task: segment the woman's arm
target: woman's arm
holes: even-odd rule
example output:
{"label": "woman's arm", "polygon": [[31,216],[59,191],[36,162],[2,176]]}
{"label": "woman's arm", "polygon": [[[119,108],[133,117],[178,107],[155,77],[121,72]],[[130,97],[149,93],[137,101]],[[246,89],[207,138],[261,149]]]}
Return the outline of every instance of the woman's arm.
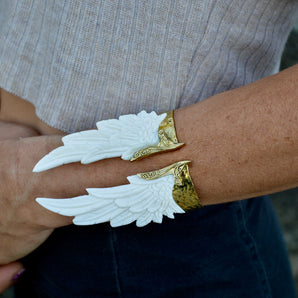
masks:
{"label": "woman's arm", "polygon": [[186,146],[176,153],[179,159],[187,158],[193,161],[191,171],[193,179],[201,195],[202,202],[206,205],[248,198],[264,194],[272,193],[294,187],[298,185],[298,65],[273,76],[261,80],[249,85],[216,95],[209,99],[193,106],[178,110],[175,115],[179,140],[187,142]]}
{"label": "woman's arm", "polygon": [[179,150],[150,157],[136,162],[124,161],[119,158],[106,159],[89,165],[69,164],[40,173],[32,173],[33,166],[46,154],[55,148],[62,145],[60,136],[45,136],[28,138],[0,142],[0,177],[3,187],[1,188],[0,229],[0,263],[8,263],[21,257],[33,250],[47,238],[54,228],[72,223],[71,219],[48,211],[40,206],[33,200],[37,197],[46,197],[59,198],[72,197],[84,194],[86,188],[115,186],[128,183],[125,177],[138,173],[158,169],[180,160],[193,160],[190,169],[193,180],[204,205],[227,202],[251,197],[297,186],[298,168],[298,141],[297,88],[298,66],[290,69],[247,86],[216,95],[198,104],[175,111],[176,128],[179,140],[187,145]]}

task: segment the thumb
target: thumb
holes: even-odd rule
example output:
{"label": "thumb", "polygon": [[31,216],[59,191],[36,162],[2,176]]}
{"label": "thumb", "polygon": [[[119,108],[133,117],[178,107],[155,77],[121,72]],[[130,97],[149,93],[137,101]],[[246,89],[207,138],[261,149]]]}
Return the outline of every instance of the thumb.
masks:
{"label": "thumb", "polygon": [[19,262],[13,262],[8,264],[0,266],[0,294],[4,292],[5,290],[11,286],[17,281],[20,276],[25,270],[24,266]]}

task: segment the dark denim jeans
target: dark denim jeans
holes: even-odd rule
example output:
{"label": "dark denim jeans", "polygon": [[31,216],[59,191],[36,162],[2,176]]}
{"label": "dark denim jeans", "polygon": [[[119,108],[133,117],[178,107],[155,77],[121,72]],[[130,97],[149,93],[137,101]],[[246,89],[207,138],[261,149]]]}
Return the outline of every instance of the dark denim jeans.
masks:
{"label": "dark denim jeans", "polygon": [[269,297],[288,298],[295,297],[294,285],[280,228],[268,197],[262,197],[233,203],[211,206],[183,215],[176,215],[175,220],[165,219],[163,224],[150,224],[143,228],[138,228],[133,224],[118,228],[112,228],[107,224],[84,227],[73,226],[57,229],[45,244],[24,260],[27,270],[17,287],[17,297],[144,297],[195,297],[206,298],[242,297]]}

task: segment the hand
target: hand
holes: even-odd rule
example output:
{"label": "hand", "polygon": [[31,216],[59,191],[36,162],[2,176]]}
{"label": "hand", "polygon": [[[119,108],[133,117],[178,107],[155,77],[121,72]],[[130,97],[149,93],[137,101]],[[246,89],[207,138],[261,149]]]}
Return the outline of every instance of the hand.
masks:
{"label": "hand", "polygon": [[40,173],[33,173],[32,170],[37,162],[45,155],[54,149],[62,145],[61,136],[55,136],[41,136],[24,138],[19,140],[13,139],[0,141],[0,178],[3,186],[0,191],[1,202],[0,215],[0,264],[7,264],[20,258],[30,253],[47,239],[55,228],[71,224],[73,217],[65,217],[49,211],[36,203],[35,198],[40,197],[63,198],[72,197],[86,194],[86,188],[115,186],[128,183],[126,176],[157,169],[172,164],[175,160],[168,160],[167,158],[158,156],[133,163],[116,158],[107,159],[87,165],[82,165],[78,163],[66,165]]}
{"label": "hand", "polygon": [[[0,121],[0,142],[8,139],[12,139],[29,137],[39,135],[36,131],[28,127]],[[13,262],[6,265],[0,267],[0,293],[2,293],[13,284],[24,270],[23,265],[19,262]]]}
{"label": "hand", "polygon": [[[44,242],[51,233],[54,227],[70,224],[72,219],[60,216],[52,216],[35,207],[35,203],[32,190],[37,188],[29,184],[35,181],[32,177],[32,170],[34,159],[28,157],[33,151],[35,154],[47,151],[47,143],[43,137],[28,137],[38,135],[35,131],[29,128],[9,123],[0,122],[0,162],[1,164],[0,177],[2,181],[2,186],[0,192],[1,199],[0,204],[0,265],[0,294],[16,282],[18,277],[24,270],[23,265],[16,260],[28,254]],[[60,137],[53,137],[51,140],[53,144],[60,144]]]}
{"label": "hand", "polygon": [[[0,264],[7,264],[20,258],[26,255],[32,251],[48,238],[54,228],[71,223],[71,219],[46,213],[34,200],[35,196],[46,183],[36,180],[32,171],[35,161],[41,156],[47,152],[49,146],[46,137],[29,137],[31,138],[0,140],[0,149],[1,163],[0,178],[2,182],[1,193],[0,223],[0,235],[1,239],[0,248]],[[60,144],[60,137],[50,137],[53,146]]]}
{"label": "hand", "polygon": [[[62,144],[61,140],[61,136],[40,136],[36,137],[24,138],[19,140],[13,139],[0,141],[0,155],[1,159],[0,176],[2,187],[0,191],[1,202],[0,215],[0,264],[7,264],[20,258],[28,254],[45,241],[55,228],[70,224],[72,223],[72,217],[66,217],[50,212],[35,202],[35,198],[40,197],[48,197],[59,198],[70,197],[85,194],[86,187],[101,187],[127,183],[126,178],[127,171],[123,167],[118,171],[120,159],[113,159],[101,161],[100,166],[96,163],[84,166],[80,164],[71,164],[41,173],[32,173],[33,167],[43,156]],[[120,171],[123,175],[117,175]],[[118,177],[114,182],[114,176]],[[132,166],[131,173],[134,171]]]}

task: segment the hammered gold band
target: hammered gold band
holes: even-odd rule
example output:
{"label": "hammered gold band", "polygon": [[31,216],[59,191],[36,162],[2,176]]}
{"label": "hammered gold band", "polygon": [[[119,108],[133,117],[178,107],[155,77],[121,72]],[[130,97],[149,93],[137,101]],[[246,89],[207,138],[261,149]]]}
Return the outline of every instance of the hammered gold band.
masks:
{"label": "hammered gold band", "polygon": [[160,123],[158,131],[158,134],[160,141],[157,145],[144,148],[134,153],[133,157],[129,160],[132,161],[138,160],[148,156],[154,154],[161,152],[165,152],[175,150],[183,146],[185,144],[183,143],[179,143],[176,134],[175,128],[173,111],[169,111],[166,115],[165,119]]}
{"label": "hammered gold band", "polygon": [[141,173],[137,174],[140,178],[147,180],[151,180],[159,178],[165,176],[170,175],[174,175],[174,185],[172,193],[174,201],[185,211],[188,211],[200,208],[204,207],[203,206],[200,201],[199,197],[194,187],[192,180],[190,176],[188,164],[191,162],[189,161],[181,161],[166,167],[159,170],[154,171],[145,173]]}

